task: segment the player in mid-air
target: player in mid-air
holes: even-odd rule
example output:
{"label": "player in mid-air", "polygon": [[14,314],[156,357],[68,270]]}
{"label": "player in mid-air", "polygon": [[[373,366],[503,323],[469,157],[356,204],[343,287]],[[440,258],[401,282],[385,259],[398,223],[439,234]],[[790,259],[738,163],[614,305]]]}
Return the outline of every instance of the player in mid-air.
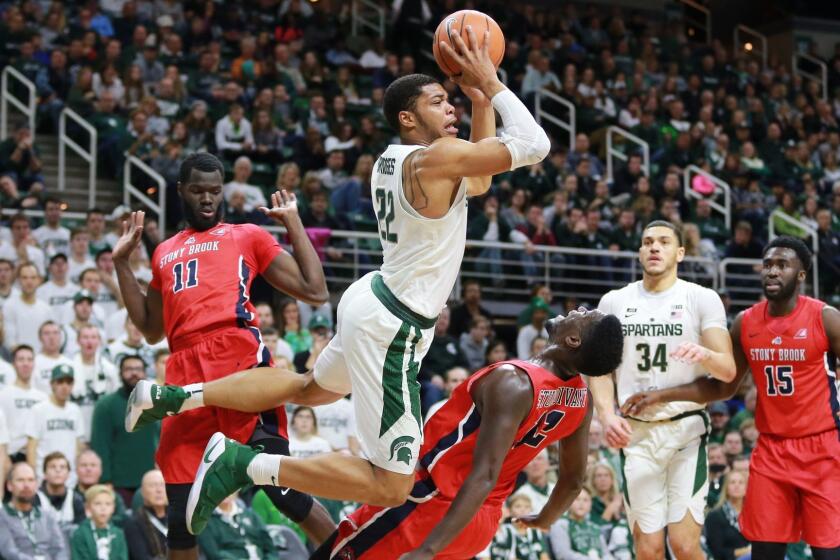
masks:
{"label": "player in mid-air", "polygon": [[[221,161],[208,153],[199,153],[188,156],[181,166],[178,187],[187,227],[159,245],[152,258],[153,278],[145,295],[129,266],[129,256],[140,243],[144,218],[143,212],[133,213],[114,249],[113,256],[120,287],[130,319],[152,344],[165,335],[173,352],[167,364],[167,381],[184,385],[214,379],[240,369],[271,365],[271,354],[261,341],[256,312],[248,296],[252,281],[259,274],[275,288],[307,302],[322,303],[328,296],[321,263],[303,228],[293,195],[278,193],[273,196],[273,208],[263,210],[287,227],[295,256],[285,252],[268,232],[254,225],[230,225],[222,222],[222,189],[224,174]],[[156,458],[166,481],[169,504],[167,537],[171,559],[198,559],[195,537],[188,532],[185,517],[188,495],[206,443],[213,433],[221,430],[237,440],[262,445],[268,452],[288,454],[285,410],[268,407],[250,414],[210,407],[163,419],[160,443]],[[273,487],[265,489],[280,510],[299,523],[314,541],[321,541],[333,532],[335,526],[325,509],[306,494]]]}
{"label": "player in mid-air", "polygon": [[[577,310],[548,322],[549,347],[529,361],[512,360],[494,364],[474,373],[426,423],[410,498],[395,507],[366,505],[350,515],[312,558],[318,559],[395,560],[405,553],[410,560],[471,558],[486,548],[498,528],[504,501],[513,490],[518,473],[545,447],[561,439],[561,472],[547,507],[525,523],[547,530],[577,496],[585,478],[591,405],[583,374],[595,377],[613,372],[621,360],[623,340],[620,320],[597,311]],[[251,465],[261,457],[256,451],[218,436],[216,442],[224,442],[225,451],[214,459],[214,469],[205,476],[224,477],[239,486],[251,483]],[[232,395],[254,384],[249,371],[240,376],[231,376],[206,384],[205,398]],[[216,486],[220,494],[232,491],[231,486]],[[396,449],[398,457],[407,453],[407,446]],[[283,478],[285,462],[278,473]]]}
{"label": "player in mid-air", "polygon": [[677,269],[685,253],[680,230],[669,221],[653,221],[643,230],[639,258],[643,271],[643,279],[606,294],[598,305],[601,312],[615,314],[621,321],[624,333],[624,355],[621,366],[615,371],[615,383],[610,376],[591,379],[590,389],[609,444],[621,449],[625,505],[639,560],[658,559],[664,556],[664,531],[667,526],[669,545],[679,560],[704,558],[699,542],[708,488],[706,445],[709,422],[701,404],[690,402],[662,403],[639,414],[622,417],[615,413],[616,387],[619,404],[638,391],[679,385],[709,374],[728,382],[735,377],[735,366],[723,305],[715,291],[677,278]]}
{"label": "player in mid-air", "polygon": [[[466,241],[467,197],[486,193],[492,175],[542,161],[550,149],[549,139],[522,102],[500,82],[486,48],[479,48],[475,34],[469,29],[470,47],[456,36],[461,74],[456,81],[473,102],[471,141],[458,140],[454,110],[441,83],[430,77],[417,74],[400,77],[385,90],[384,112],[391,126],[398,131],[403,144],[389,146],[377,161],[370,181],[383,251],[382,269],[368,274],[350,285],[338,305],[337,333],[319,357],[312,372],[303,376],[270,368],[259,371],[232,396],[234,409],[238,400],[247,408],[261,400],[273,406],[285,401],[316,405],[334,401],[352,392],[363,459],[340,454],[329,454],[283,464],[264,454],[250,466],[259,484],[279,484],[324,497],[388,506],[403,504],[413,485],[415,465],[422,440],[418,372],[433,336],[436,317],[445,305],[459,273]],[[128,411],[129,425],[191,408],[210,398],[200,386],[185,389],[147,384],[138,385]],[[213,439],[208,445],[188,507],[188,523],[194,534],[200,531],[224,491],[216,487],[223,475],[212,465],[228,446],[224,438]],[[494,109],[500,113],[504,133],[496,138]],[[270,394],[264,389],[269,384],[278,389]]]}
{"label": "player in mid-air", "polygon": [[749,484],[739,521],[742,534],[751,542],[753,559],[782,560],[785,556],[787,544],[806,540],[816,560],[840,560],[840,404],[836,371],[837,357],[840,353],[840,312],[821,301],[800,294],[811,265],[812,255],[802,240],[784,236],[772,240],[764,250],[761,280],[766,299],[736,316],[731,329],[737,372],[736,378],[728,384],[708,377],[672,388],[633,395],[623,404],[628,414],[636,414],[661,403],[675,400],[701,403],[731,398],[749,369],[757,389],[755,418],[760,434],[756,447],[751,454]]}

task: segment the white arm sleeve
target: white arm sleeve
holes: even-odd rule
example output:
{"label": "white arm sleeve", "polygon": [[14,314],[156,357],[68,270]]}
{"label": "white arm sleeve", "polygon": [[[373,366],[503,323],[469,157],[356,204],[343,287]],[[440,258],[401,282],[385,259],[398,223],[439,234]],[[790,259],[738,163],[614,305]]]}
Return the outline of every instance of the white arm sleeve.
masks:
{"label": "white arm sleeve", "polygon": [[537,123],[529,111],[512,91],[505,89],[495,95],[492,99],[492,105],[499,114],[503,124],[503,130],[499,138],[511,153],[511,170],[540,162],[545,158],[550,149],[550,141],[546,133]]}

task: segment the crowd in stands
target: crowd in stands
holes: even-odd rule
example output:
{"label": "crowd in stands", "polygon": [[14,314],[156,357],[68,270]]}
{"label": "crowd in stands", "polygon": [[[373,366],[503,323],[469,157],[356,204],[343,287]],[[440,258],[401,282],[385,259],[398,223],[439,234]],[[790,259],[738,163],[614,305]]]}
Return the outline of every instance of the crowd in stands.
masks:
{"label": "crowd in stands", "polygon": [[[816,84],[795,76],[772,56],[766,70],[750,53],[690,42],[681,21],[645,12],[564,3],[557,9],[490,1],[397,0],[389,4],[387,38],[351,35],[350,2],[290,0],[209,1],[105,0],[74,3],[44,0],[0,1],[0,67],[11,65],[37,85],[37,129],[19,126],[0,145],[0,205],[8,210],[42,209],[45,217],[7,216],[0,230],[0,440],[5,502],[0,518],[0,554],[5,558],[99,558],[106,546],[112,558],[165,558],[166,497],[160,473],[154,469],[157,427],[125,434],[121,419],[130,388],[143,376],[165,381],[166,343],[150,346],[127,318],[115,280],[110,250],[128,208],[89,209],[83,222],[65,219],[55,185],[46,180],[36,135],[56,133],[60,111],[70,107],[97,128],[100,176],[119,178],[128,154],[147,163],[167,181],[169,232],[180,220],[175,189],[181,160],[193,151],[208,150],[222,157],[226,165],[225,221],[262,223],[261,207],[275,188],[297,193],[304,225],[310,229],[376,231],[369,177],[376,157],[393,138],[380,110],[384,89],[397,77],[420,70],[435,72],[425,32],[453,9],[472,6],[494,15],[508,39],[502,66],[510,87],[532,107],[541,88],[551,89],[576,105],[578,134],[567,147],[563,131],[550,128],[555,148],[544,162],[496,177],[489,195],[470,202],[469,237],[516,243],[519,251],[487,249],[477,253],[495,282],[515,264],[529,278],[537,279],[545,245],[636,251],[642,226],[654,218],[668,219],[684,228],[687,254],[715,261],[723,257],[759,258],[772,213],[777,210],[817,231],[821,297],[837,302],[840,273],[840,47],[829,63],[829,99],[822,99]],[[501,359],[530,357],[546,345],[545,321],[554,314],[598,299],[553,301],[557,286],[530,283],[531,298],[522,302],[514,336],[506,336],[482,299],[483,283],[465,280],[460,296],[437,320],[434,343],[420,370],[423,414],[430,415],[471,372]],[[605,445],[597,418],[590,433],[590,483],[547,536],[505,522],[482,558],[554,559],[631,558],[632,540],[622,508],[618,453]],[[735,401],[711,404],[710,493],[705,543],[713,558],[736,558],[749,552],[737,524],[754,437],[755,390],[745,386]],[[247,492],[222,504],[199,542],[208,559],[217,551],[244,558],[305,558],[303,534],[260,493]],[[278,365],[302,372],[310,369],[333,333],[333,308],[267,298],[256,304],[263,336]],[[325,407],[290,409],[291,453],[301,457],[332,450],[358,454],[351,401],[344,399]],[[522,473],[522,485],[507,504],[512,516],[540,510],[553,484],[554,451],[540,456]],[[629,146],[611,181],[606,175],[605,129],[617,124],[650,144],[650,169]],[[692,197],[683,192],[683,171],[692,164],[728,182],[732,188],[731,228],[716,207],[723,199],[703,176],[691,179]],[[143,246],[131,258],[136,276],[147,285],[151,277],[148,260],[160,238],[158,225],[148,217]],[[448,81],[462,139],[469,137],[469,101]],[[330,239],[322,249],[325,266],[347,259],[340,242]],[[777,217],[775,231],[808,238],[808,230]],[[326,503],[336,520],[354,504]],[[610,258],[588,256],[583,264],[610,266]],[[687,278],[702,277],[704,269],[686,266]],[[807,558],[805,546],[789,551],[790,558]],[[614,273],[615,285],[631,279]]]}

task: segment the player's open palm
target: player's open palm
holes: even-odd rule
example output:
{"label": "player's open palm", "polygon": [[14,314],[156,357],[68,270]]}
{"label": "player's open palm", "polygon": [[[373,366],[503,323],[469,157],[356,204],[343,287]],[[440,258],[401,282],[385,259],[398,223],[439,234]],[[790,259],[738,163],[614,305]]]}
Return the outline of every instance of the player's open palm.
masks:
{"label": "player's open palm", "polygon": [[295,217],[299,217],[296,195],[285,190],[278,191],[271,195],[272,208],[260,207],[259,210],[263,213],[279,222],[284,223],[290,218]]}
{"label": "player's open palm", "polygon": [[122,234],[112,251],[112,256],[114,260],[124,259],[127,260],[133,251],[139,246],[144,228],[144,219],[145,213],[142,211],[131,212],[129,219],[123,222]]}
{"label": "player's open palm", "polygon": [[455,60],[461,69],[461,74],[451,78],[455,83],[464,88],[476,88],[487,82],[496,78],[496,69],[489,55],[488,49],[489,39],[489,31],[485,31],[484,45],[479,47],[476,35],[471,26],[467,26],[469,45],[463,41],[460,34],[453,35],[452,39],[459,52],[457,52],[445,42],[440,42],[440,48],[445,51],[448,56]]}

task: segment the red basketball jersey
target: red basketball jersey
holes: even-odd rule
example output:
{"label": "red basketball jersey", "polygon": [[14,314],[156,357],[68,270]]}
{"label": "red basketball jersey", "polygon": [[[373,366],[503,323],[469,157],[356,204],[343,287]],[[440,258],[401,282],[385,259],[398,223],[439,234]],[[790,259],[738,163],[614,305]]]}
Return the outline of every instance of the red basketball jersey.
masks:
{"label": "red basketball jersey", "polygon": [[156,248],[152,260],[153,277],[150,285],[162,294],[166,336],[174,351],[192,343],[191,337],[227,327],[257,327],[258,321],[249,294],[251,284],[255,276],[263,272],[282,249],[274,238],[265,230],[252,224],[234,225],[222,223],[206,231],[184,230],[162,243]]}
{"label": "red basketball jersey", "polygon": [[757,390],[756,425],[761,433],[784,437],[797,438],[840,429],[840,405],[835,367],[836,360],[831,350],[822,319],[823,302],[809,297],[800,296],[796,307],[792,313],[783,317],[769,316],[767,301],[761,302],[748,309],[743,315],[740,338],[742,347],[749,363]]}
{"label": "red basketball jersey", "polygon": [[[470,472],[481,420],[469,390],[480,378],[500,365],[509,364],[525,371],[530,378],[533,389],[533,401],[530,413],[520,426],[514,444],[507,454],[496,485],[487,498],[486,505],[500,506],[512,491],[518,474],[539,452],[550,444],[572,434],[584,419],[589,405],[588,390],[580,375],[565,381],[548,371],[530,362],[514,360],[491,365],[477,372],[455,390],[446,404],[431,417],[424,427],[424,442],[421,450],[417,476],[418,480],[430,479],[443,497],[453,499]],[[486,416],[493,411],[485,411]]]}

